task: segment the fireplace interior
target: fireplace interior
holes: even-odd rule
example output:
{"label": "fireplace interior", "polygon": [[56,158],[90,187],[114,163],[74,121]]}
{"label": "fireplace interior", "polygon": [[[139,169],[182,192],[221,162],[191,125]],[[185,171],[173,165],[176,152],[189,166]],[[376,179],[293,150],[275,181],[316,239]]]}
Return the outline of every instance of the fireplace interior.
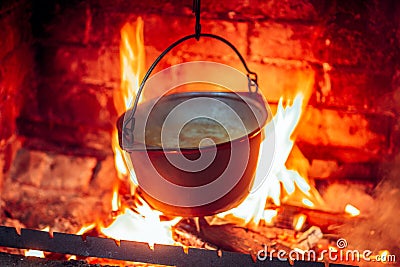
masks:
{"label": "fireplace interior", "polygon": [[[274,220],[268,221],[266,212],[257,220],[236,217],[232,214],[202,218],[172,218],[160,215],[161,221],[171,222],[172,241],[148,240],[149,245],[153,242],[221,251],[242,253],[257,258],[257,251],[265,245],[292,248],[302,234],[309,238],[317,227],[323,235],[306,249],[331,247],[340,238],[345,238],[352,249],[370,250],[376,255],[400,256],[398,210],[400,202],[399,114],[400,110],[400,3],[394,0],[382,1],[274,0],[220,1],[202,0],[201,5],[202,32],[219,35],[231,41],[258,75],[260,89],[276,114],[281,99],[283,106],[293,104],[299,91],[304,94],[299,123],[290,137],[295,143],[283,167],[298,172],[311,187],[315,202],[310,204],[290,195],[281,180],[277,190],[282,193],[278,201],[267,200],[265,210],[274,213]],[[162,51],[179,38],[194,33],[193,1],[126,1],[2,0],[0,7],[0,226],[41,230],[48,228],[50,232],[92,235],[120,240],[129,235],[123,231],[119,237],[106,234],[99,229],[108,227],[123,211],[121,207],[139,207],[138,194],[127,177],[116,168],[112,143],[115,126],[121,109],[115,96],[121,93],[121,30],[128,22],[137,25],[139,20],[143,22],[143,49],[145,53],[144,66],[148,68]],[[201,38],[186,42],[170,52],[157,67],[157,71],[184,62],[203,60],[223,63],[244,71],[240,61],[226,46],[212,40]],[[29,264],[61,264],[73,256],[46,251],[46,263],[38,259],[22,258]],[[27,249],[0,247],[0,263],[12,265],[15,255],[26,254]],[[70,261],[69,264],[102,264],[125,265],[129,263],[79,255],[87,263]],[[362,266],[381,266],[381,262],[342,262]],[[146,230],[137,227],[137,232],[158,231],[159,224]],[[129,240],[147,242],[134,236]],[[120,198],[115,205],[115,189]],[[150,261],[146,263],[164,263],[169,261]],[[346,205],[350,205],[350,211],[345,211]]]}

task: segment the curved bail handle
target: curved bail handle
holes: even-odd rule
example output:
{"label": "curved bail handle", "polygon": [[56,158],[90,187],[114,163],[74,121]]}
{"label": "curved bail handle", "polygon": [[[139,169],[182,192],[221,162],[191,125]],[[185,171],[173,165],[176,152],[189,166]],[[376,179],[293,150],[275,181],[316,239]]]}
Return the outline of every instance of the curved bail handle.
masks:
{"label": "curved bail handle", "polygon": [[157,58],[152,64],[145,75],[139,87],[132,109],[124,115],[129,117],[124,120],[122,130],[122,148],[127,151],[132,150],[134,141],[133,131],[134,127],[135,121],[134,115],[136,111],[141,94],[146,83],[152,72],[160,61],[164,58],[165,55],[175,47],[187,40],[192,39],[198,39],[199,37],[203,37],[215,39],[221,41],[227,45],[236,53],[247,72],[248,82],[248,88],[250,93],[258,93],[258,85],[257,74],[249,69],[244,58],[243,57],[235,46],[223,37],[217,35],[206,33],[197,33],[190,35],[188,35],[176,41],[166,48]]}
{"label": "curved bail handle", "polygon": [[195,13],[195,20],[196,18],[195,27],[195,33],[196,37],[195,37],[197,41],[200,39],[201,33],[200,15],[200,0],[193,0],[193,8],[192,12]]}

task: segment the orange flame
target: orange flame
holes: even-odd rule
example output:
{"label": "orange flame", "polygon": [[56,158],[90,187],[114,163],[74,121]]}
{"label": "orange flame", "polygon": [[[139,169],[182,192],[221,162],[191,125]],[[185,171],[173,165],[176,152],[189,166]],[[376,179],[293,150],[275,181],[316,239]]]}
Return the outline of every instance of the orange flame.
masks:
{"label": "orange flame", "polygon": [[91,230],[95,228],[96,226],[96,224],[94,223],[91,224],[86,226],[83,226],[77,233],[76,231],[76,235],[82,235]]}
{"label": "orange flame", "polygon": [[112,211],[116,212],[117,211],[120,209],[120,205],[121,205],[118,193],[118,186],[115,186],[113,192],[112,200],[111,204],[112,208]]}
{"label": "orange flame", "polygon": [[[302,111],[302,105],[304,97],[302,93],[298,93],[291,105],[284,107],[282,97],[279,101],[277,111],[270,124],[266,126],[265,135],[267,136],[268,128],[272,122],[277,131],[275,135],[276,151],[269,175],[266,180],[258,190],[248,196],[242,204],[235,208],[218,216],[224,216],[230,214],[243,219],[247,223],[252,221],[257,225],[262,218],[269,224],[270,217],[265,218],[265,206],[268,199],[271,199],[276,205],[280,205],[282,199],[285,194],[290,197],[296,192],[299,196],[303,196],[301,201],[304,206],[313,207],[316,205],[308,198],[312,198],[314,201],[321,202],[322,200],[315,188],[311,187],[306,178],[302,177],[297,171],[287,169],[285,164],[293,148],[294,142],[291,137],[300,119]],[[270,139],[266,138],[262,143],[260,149],[262,151]],[[262,164],[268,160],[260,157],[257,164]],[[255,176],[261,175],[257,171]],[[285,191],[281,192],[281,185]]]}
{"label": "orange flame", "polygon": [[[118,116],[122,115],[130,106],[130,105],[138,91],[140,82],[145,72],[145,52],[143,32],[143,21],[140,16],[135,23],[126,23],[121,30],[120,58],[121,66],[121,84],[119,90],[115,88],[113,96],[114,103]],[[122,179],[128,175],[128,170],[125,160],[124,162],[123,152],[119,145],[117,129],[114,129],[112,136],[112,147],[114,152],[115,164],[120,179]]]}
{"label": "orange flame", "polygon": [[141,17],[139,17],[135,23],[126,23],[121,30],[120,58],[121,68],[121,83],[120,90],[114,90],[114,103],[119,116],[128,109],[139,88],[140,82],[144,75],[145,71],[145,52],[143,32],[143,21]]}
{"label": "orange flame", "polygon": [[[112,211],[122,211],[108,227],[101,227],[100,231],[105,235],[116,240],[127,240],[143,242],[147,242],[151,248],[155,243],[162,244],[174,244],[171,227],[178,222],[181,218],[176,218],[170,221],[161,221],[160,216],[162,213],[154,210],[145,202],[139,196],[135,196],[137,201],[134,208],[121,206],[121,202],[118,193],[118,187],[115,187],[113,192],[112,205]],[[114,104],[119,115],[125,112],[130,106],[137,94],[141,80],[144,75],[145,67],[145,51],[143,33],[143,20],[139,17],[135,23],[126,23],[121,30],[120,61],[121,59],[121,85],[119,90],[114,90]],[[115,157],[115,165],[120,179],[125,179],[128,175],[128,166],[129,162],[124,161],[123,152],[119,146],[117,131],[116,129],[113,134],[113,140],[112,144]],[[135,181],[134,173],[131,173],[131,181]],[[133,191],[137,184],[131,184]],[[143,101],[142,97],[139,102]]]}
{"label": "orange flame", "polygon": [[307,218],[307,216],[303,214],[299,214],[301,215],[296,216],[294,220],[294,230],[299,231],[302,229]]}
{"label": "orange flame", "polygon": [[278,211],[273,209],[266,209],[263,214],[263,218],[267,225],[272,225],[274,220],[278,213]]}
{"label": "orange flame", "polygon": [[118,176],[118,178],[122,180],[123,179],[128,176],[128,170],[126,166],[124,158],[122,153],[123,153],[120,147],[119,146],[118,134],[118,130],[114,128],[112,135],[112,147],[114,154],[114,161]]}
{"label": "orange flame", "polygon": [[[297,94],[291,104],[284,107],[282,98],[279,102],[276,114],[272,120],[275,129],[280,131],[275,134],[277,148],[273,164],[268,179],[256,192],[252,194],[239,206],[218,216],[232,215],[243,220],[247,223],[251,221],[257,224],[262,220],[271,225],[277,214],[277,210],[266,210],[265,206],[268,199],[279,205],[285,196],[296,196],[298,202],[309,207],[314,207],[316,203],[322,202],[318,192],[308,183],[308,179],[294,170],[288,170],[285,164],[294,146],[292,135],[301,117],[304,98],[309,99],[310,93],[306,89],[304,92]],[[161,222],[160,217],[161,213],[153,210],[143,201],[134,209],[126,207],[121,207],[118,198],[118,193],[114,191],[112,206],[113,211],[119,210],[123,212],[116,217],[114,223],[100,230],[106,235],[115,239],[125,239],[155,243],[171,244],[173,241],[171,237],[171,222]],[[137,93],[139,82],[143,76],[145,67],[145,58],[143,34],[143,20],[139,18],[134,24],[127,23],[121,30],[121,88],[114,92],[114,102],[119,116],[127,110]],[[115,155],[115,164],[121,179],[129,175],[127,166],[130,162],[124,162],[123,153],[118,144],[117,132],[115,130],[113,138],[113,147]],[[261,150],[267,148],[268,137],[261,143]],[[267,160],[260,157],[257,164],[262,164]],[[137,177],[131,177],[134,182]],[[157,237],[152,234],[157,232]],[[155,229],[150,231],[145,229]],[[143,101],[142,97],[139,102]]]}
{"label": "orange flame", "polygon": [[[396,261],[394,261],[395,257],[392,257],[392,256],[388,250],[382,250],[378,252],[379,257],[376,257],[375,255],[375,260],[378,260],[380,263],[385,264],[392,264]],[[391,262],[391,259],[393,259],[393,262]]]}
{"label": "orange flame", "polygon": [[310,200],[306,198],[303,198],[302,201],[302,203],[306,206],[311,208],[314,207],[314,203]]}
{"label": "orange flame", "polygon": [[147,242],[152,249],[155,243],[160,244],[176,244],[172,237],[171,227],[177,223],[182,218],[176,218],[170,221],[161,221],[160,218],[161,212],[153,210],[144,202],[134,210],[127,208],[124,209],[122,214],[116,217],[116,219],[107,227],[101,228],[101,232],[108,237],[118,240],[125,240],[143,242]]}

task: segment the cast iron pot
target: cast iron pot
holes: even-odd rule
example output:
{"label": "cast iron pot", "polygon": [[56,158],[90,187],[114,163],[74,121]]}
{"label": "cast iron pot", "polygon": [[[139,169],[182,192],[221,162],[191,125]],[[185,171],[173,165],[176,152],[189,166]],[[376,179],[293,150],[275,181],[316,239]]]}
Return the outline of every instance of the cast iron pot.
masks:
{"label": "cast iron pot", "polygon": [[[152,207],[168,215],[181,216],[204,216],[211,215],[225,211],[237,206],[246,198],[252,186],[257,165],[259,150],[262,137],[262,129],[266,122],[268,115],[265,102],[260,94],[253,92],[240,93],[216,92],[187,92],[164,96],[153,106],[144,126],[145,134],[140,137],[138,133],[130,147],[123,143],[123,133],[134,129],[124,127],[124,117],[130,114],[123,114],[118,121],[118,128],[120,145],[128,154],[134,170],[142,196]],[[172,109],[181,103],[195,98],[209,98],[220,101],[230,107],[240,118],[248,131],[245,135],[210,146],[198,147],[185,147],[175,148],[154,146],[149,140],[149,136],[161,136],[161,126]],[[173,163],[185,164],[185,160],[194,161],[202,156],[214,156],[214,160],[203,170],[192,172],[178,167]],[[196,194],[189,190],[208,185],[221,178],[225,176],[225,183],[211,189],[223,192],[218,196],[209,196],[210,191],[204,191]],[[151,181],[157,177],[161,177],[172,184],[187,188],[187,190],[174,191],[157,181]],[[204,198],[201,205],[193,205],[192,198]],[[210,109],[205,100],[204,107],[197,107],[205,110]],[[187,114],[197,110],[188,109],[183,112]],[[140,117],[140,107],[136,112],[135,117]],[[228,184],[227,188],[221,188]]]}
{"label": "cast iron pot", "polygon": [[[228,40],[213,34],[196,32],[196,34],[186,36],[178,40],[165,49],[149,68],[140,85],[133,107],[120,117],[117,124],[119,135],[120,145],[124,151],[131,173],[135,176],[143,198],[154,208],[166,214],[180,216],[203,216],[210,215],[225,211],[237,206],[246,198],[252,186],[257,165],[259,151],[262,138],[262,129],[265,125],[269,114],[266,109],[267,103],[258,91],[257,74],[249,69],[244,59],[238,50]],[[189,39],[199,40],[200,37],[215,39],[222,42],[231,48],[239,58],[247,72],[248,91],[243,93],[225,92],[187,92],[165,95],[153,102],[148,100],[152,109],[140,108],[148,103],[139,104],[141,93],[151,73],[164,56],[174,47]],[[172,117],[168,114],[179,104],[188,102],[194,99],[209,99],[198,104],[187,107],[181,111],[176,117],[183,115],[192,115],[196,117],[196,112],[210,111],[210,118],[215,115],[223,121],[230,116],[229,110],[227,113],[211,112],[216,100],[224,104],[232,111],[238,115],[239,119],[245,126],[247,130],[240,136],[235,136],[224,141],[217,142],[209,146],[205,145],[181,147],[156,146],[147,136],[161,135],[165,120]],[[204,168],[197,168],[196,163],[204,158],[214,159]],[[187,164],[191,166],[194,161],[196,170],[184,168]],[[222,72],[220,77],[231,77]],[[200,77],[203,70],[199,70]],[[225,120],[228,125],[230,120]]]}

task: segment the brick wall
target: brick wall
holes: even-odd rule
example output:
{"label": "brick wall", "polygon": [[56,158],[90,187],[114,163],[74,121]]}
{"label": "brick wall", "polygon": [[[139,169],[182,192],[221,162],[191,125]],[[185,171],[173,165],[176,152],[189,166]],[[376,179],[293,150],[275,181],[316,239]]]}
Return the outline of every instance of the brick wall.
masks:
{"label": "brick wall", "polygon": [[[271,1],[250,0],[246,1],[203,1],[202,2],[202,22],[203,32],[211,32],[225,37],[235,45],[247,60],[249,67],[258,73],[261,87],[270,102],[275,103],[282,95],[291,99],[300,87],[313,86],[313,93],[297,134],[300,145],[309,157],[325,158],[333,157],[341,161],[379,161],[382,155],[390,155],[394,147],[392,140],[396,135],[394,123],[397,112],[396,91],[396,59],[399,55],[398,21],[399,5],[396,1],[317,1],[313,0]],[[33,2],[33,33],[37,41],[37,63],[39,67],[38,85],[35,100],[26,105],[20,120],[20,129],[23,134],[32,137],[43,137],[55,144],[62,143],[98,150],[109,149],[109,134],[116,120],[111,91],[119,86],[119,32],[124,23],[142,16],[145,24],[144,32],[148,67],[170,43],[187,34],[193,33],[194,19],[191,10],[192,1],[106,1],[78,1],[45,0]],[[172,51],[159,68],[190,60],[213,60],[229,64],[242,69],[234,53],[218,42],[201,39],[198,43],[191,41]],[[329,148],[319,153],[315,153],[315,148],[321,146]]]}
{"label": "brick wall", "polygon": [[33,77],[33,66],[32,37],[29,16],[31,7],[28,1],[1,1],[0,4],[0,98],[0,188],[1,190],[3,178],[8,171],[14,154],[18,145],[16,141],[16,119],[25,100],[22,95],[30,95],[34,86]]}

